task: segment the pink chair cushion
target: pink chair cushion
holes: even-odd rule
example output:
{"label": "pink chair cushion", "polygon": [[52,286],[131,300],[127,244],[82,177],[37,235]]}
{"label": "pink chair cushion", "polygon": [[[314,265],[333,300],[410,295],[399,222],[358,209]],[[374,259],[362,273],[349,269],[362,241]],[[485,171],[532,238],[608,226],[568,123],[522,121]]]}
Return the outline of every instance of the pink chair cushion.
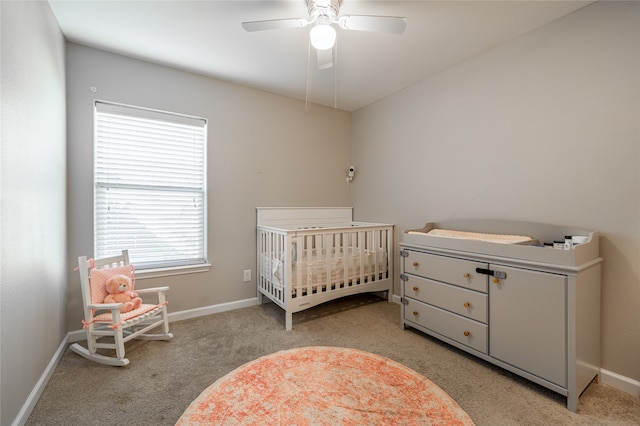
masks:
{"label": "pink chair cushion", "polygon": [[[138,309],[133,310],[126,313],[122,313],[120,318],[122,322],[126,321],[146,313],[155,309],[163,305],[146,304],[142,304]],[[107,312],[95,316],[93,321],[97,323],[112,323],[113,321],[112,312]]]}

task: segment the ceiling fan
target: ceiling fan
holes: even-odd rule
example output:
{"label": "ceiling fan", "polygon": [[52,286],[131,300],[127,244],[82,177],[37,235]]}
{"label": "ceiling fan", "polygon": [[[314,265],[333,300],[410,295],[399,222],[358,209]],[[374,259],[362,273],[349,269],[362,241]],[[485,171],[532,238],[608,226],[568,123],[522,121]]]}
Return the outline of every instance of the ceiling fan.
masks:
{"label": "ceiling fan", "polygon": [[248,32],[288,28],[300,28],[313,25],[309,35],[311,44],[317,51],[318,68],[323,69],[333,67],[333,49],[336,38],[336,32],[333,25],[337,24],[342,29],[400,34],[404,32],[408,21],[405,17],[356,15],[338,16],[341,0],[306,0],[308,8],[309,18],[293,18],[269,20],[242,22],[242,27]]}

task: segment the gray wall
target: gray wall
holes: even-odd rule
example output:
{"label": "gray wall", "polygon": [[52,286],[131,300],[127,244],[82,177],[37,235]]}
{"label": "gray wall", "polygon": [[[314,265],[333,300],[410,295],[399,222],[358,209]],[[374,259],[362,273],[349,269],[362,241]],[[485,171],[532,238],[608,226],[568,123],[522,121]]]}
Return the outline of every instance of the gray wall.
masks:
{"label": "gray wall", "polygon": [[1,163],[0,192],[1,206],[0,229],[0,294],[1,376],[0,424],[8,425],[12,423],[67,333],[64,294],[66,284],[66,165],[64,40],[46,2],[1,2],[0,6],[1,24]]}
{"label": "gray wall", "polygon": [[[452,68],[353,114],[353,160],[360,173],[352,185],[356,219],[395,223],[398,231],[421,227],[425,222],[459,218],[485,218],[523,220],[585,228],[601,231],[601,255],[604,259],[602,282],[602,368],[640,381],[640,184],[640,4],[629,2],[599,2]],[[380,204],[380,194],[385,194],[385,202]]]}
{"label": "gray wall", "polygon": [[[243,270],[251,269],[255,278],[255,240],[256,206],[335,206],[350,205],[350,198],[345,181],[346,171],[350,163],[351,115],[346,112],[312,105],[307,113],[303,102],[136,60],[75,44],[67,43],[67,76],[69,147],[69,260],[72,264],[81,255],[93,256],[93,169],[93,101],[97,99],[204,117],[208,120],[208,254],[212,267],[209,272],[138,281],[139,287],[169,284],[170,313],[256,297],[255,281],[243,283]],[[67,290],[69,302],[67,312],[69,330],[80,330],[81,313],[79,279],[74,275]],[[91,86],[97,88],[97,94],[90,91]]]}

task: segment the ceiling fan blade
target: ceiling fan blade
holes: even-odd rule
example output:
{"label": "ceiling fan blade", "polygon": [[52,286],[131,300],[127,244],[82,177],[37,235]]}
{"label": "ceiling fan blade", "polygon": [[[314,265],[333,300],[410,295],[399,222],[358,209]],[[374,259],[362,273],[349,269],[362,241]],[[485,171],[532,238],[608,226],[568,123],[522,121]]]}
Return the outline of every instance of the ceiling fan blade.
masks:
{"label": "ceiling fan blade", "polygon": [[351,15],[349,16],[343,16],[339,18],[339,24],[342,29],[377,32],[397,34],[403,33],[407,25],[407,18],[403,17]]}
{"label": "ceiling fan blade", "polygon": [[316,49],[317,53],[317,69],[327,69],[333,67],[333,49],[322,50]]}
{"label": "ceiling fan blade", "polygon": [[255,21],[243,22],[242,25],[243,29],[248,32],[260,31],[276,29],[291,28],[301,28],[306,26],[309,22],[307,19],[301,18],[291,18],[287,19],[281,19],[271,20]]}

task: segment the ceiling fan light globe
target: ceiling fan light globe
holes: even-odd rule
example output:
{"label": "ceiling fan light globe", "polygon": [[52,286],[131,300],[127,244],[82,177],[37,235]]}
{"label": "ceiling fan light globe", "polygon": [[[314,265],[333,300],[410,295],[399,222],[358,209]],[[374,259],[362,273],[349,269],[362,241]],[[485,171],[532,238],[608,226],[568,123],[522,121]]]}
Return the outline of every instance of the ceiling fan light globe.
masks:
{"label": "ceiling fan light globe", "polygon": [[326,50],[330,49],[334,46],[336,37],[336,31],[331,25],[319,24],[313,27],[310,32],[310,39],[312,46],[318,50]]}

